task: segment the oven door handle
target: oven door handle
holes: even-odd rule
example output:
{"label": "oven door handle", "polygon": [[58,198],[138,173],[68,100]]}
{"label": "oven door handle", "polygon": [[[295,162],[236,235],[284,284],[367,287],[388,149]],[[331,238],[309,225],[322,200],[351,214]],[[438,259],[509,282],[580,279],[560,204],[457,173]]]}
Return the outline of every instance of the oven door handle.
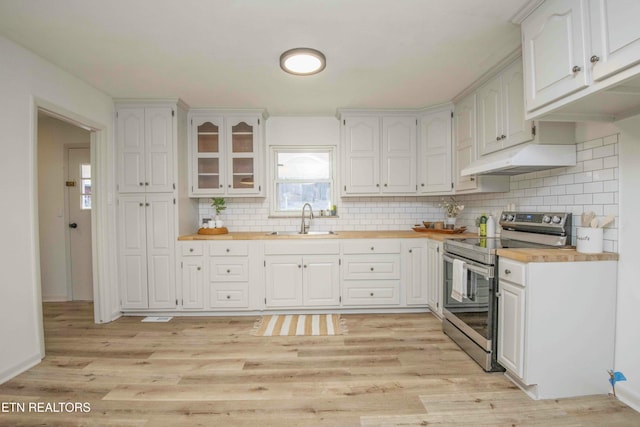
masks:
{"label": "oven door handle", "polygon": [[[493,278],[492,270],[491,268],[478,266],[474,264],[470,263],[466,260],[462,260],[465,262],[465,268],[468,270],[484,276],[489,278]],[[449,262],[453,264],[454,258],[446,254],[443,254],[443,260]]]}

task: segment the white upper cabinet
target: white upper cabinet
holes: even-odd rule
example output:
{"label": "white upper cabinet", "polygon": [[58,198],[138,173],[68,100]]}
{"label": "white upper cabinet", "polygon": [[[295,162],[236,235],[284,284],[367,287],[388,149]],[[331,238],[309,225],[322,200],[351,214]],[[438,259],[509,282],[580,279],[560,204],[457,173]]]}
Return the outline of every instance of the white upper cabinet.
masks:
{"label": "white upper cabinet", "polygon": [[421,194],[444,193],[453,191],[452,170],[452,106],[442,110],[425,113],[419,117],[419,136],[418,189]]}
{"label": "white upper cabinet", "polygon": [[479,153],[483,155],[529,141],[534,139],[531,120],[525,120],[523,77],[523,71],[522,62],[518,59],[510,65],[496,77],[492,79],[479,89],[477,93],[478,142],[479,146]]}
{"label": "white upper cabinet", "polygon": [[636,0],[547,0],[529,15],[522,23],[523,55],[527,117],[558,121],[614,121],[637,114],[640,102],[637,96],[637,87],[640,80],[640,27],[636,22],[640,12],[640,3]]}
{"label": "white upper cabinet", "polygon": [[455,188],[456,191],[467,190],[473,190],[477,188],[477,183],[475,177],[471,176],[461,176],[459,172],[476,159],[476,147],[477,143],[476,128],[476,95],[472,94],[456,104],[454,112],[455,152],[455,169],[456,173]]}
{"label": "white upper cabinet", "polygon": [[584,0],[552,0],[544,3],[522,23],[523,50],[524,54],[523,60],[527,76],[525,83],[526,93],[526,110],[533,110],[566,95],[588,86],[587,63],[585,48],[584,25],[586,5]]}
{"label": "white upper cabinet", "polygon": [[593,65],[592,73],[595,81],[603,79],[621,70],[640,62],[640,26],[637,21],[640,16],[640,2],[636,0],[625,1],[621,0],[590,0],[591,45],[590,61]]}
{"label": "white upper cabinet", "polygon": [[342,172],[343,182],[342,195],[369,195],[376,194],[385,195],[416,194],[417,142],[417,120],[415,115],[352,115],[342,114],[342,135],[344,160]]}
{"label": "white upper cabinet", "polygon": [[175,140],[173,127],[175,111],[171,108],[167,107],[132,108],[125,107],[117,109],[116,125],[117,129],[118,160],[118,180],[120,192],[172,192],[175,188],[174,163]]}
{"label": "white upper cabinet", "polygon": [[234,197],[262,195],[264,187],[262,169],[263,111],[255,111],[243,113],[213,110],[192,110],[189,114],[189,150],[190,154],[189,175],[189,195],[193,197],[227,196]]}

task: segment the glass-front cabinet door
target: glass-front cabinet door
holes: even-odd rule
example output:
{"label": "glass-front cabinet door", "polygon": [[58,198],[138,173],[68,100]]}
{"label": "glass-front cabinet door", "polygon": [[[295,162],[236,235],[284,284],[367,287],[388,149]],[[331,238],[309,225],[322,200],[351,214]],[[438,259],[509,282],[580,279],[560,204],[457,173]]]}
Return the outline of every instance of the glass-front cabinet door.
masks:
{"label": "glass-front cabinet door", "polygon": [[192,137],[192,186],[191,190],[194,195],[200,195],[219,194],[224,193],[225,189],[224,163],[223,159],[224,151],[224,133],[223,118],[221,117],[208,117],[204,118],[198,117],[194,118],[191,125]]}
{"label": "glass-front cabinet door", "polygon": [[227,152],[227,165],[229,172],[227,176],[227,194],[252,194],[259,193],[261,189],[261,185],[257,182],[257,163],[258,137],[257,139],[259,125],[258,118],[248,117],[226,117],[226,128],[228,141]]}

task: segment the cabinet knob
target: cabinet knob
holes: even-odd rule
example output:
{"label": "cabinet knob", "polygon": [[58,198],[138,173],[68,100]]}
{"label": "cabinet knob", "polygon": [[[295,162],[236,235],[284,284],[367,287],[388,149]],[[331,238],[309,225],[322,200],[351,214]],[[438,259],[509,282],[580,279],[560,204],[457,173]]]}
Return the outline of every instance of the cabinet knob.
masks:
{"label": "cabinet knob", "polygon": [[145,206],[144,205],[144,203],[140,202],[139,205],[141,207]]}
{"label": "cabinet knob", "polygon": [[226,298],[229,299],[230,299],[230,295],[227,295]]}
{"label": "cabinet knob", "polygon": [[376,187],[380,187],[380,186],[379,182],[377,185],[376,183]]}
{"label": "cabinet knob", "polygon": [[506,135],[501,135],[500,139],[502,140],[506,139]]}
{"label": "cabinet knob", "polygon": [[573,73],[577,73],[581,71],[581,67],[576,65],[576,66],[573,67],[572,70]]}
{"label": "cabinet knob", "polygon": [[593,55],[592,57],[591,55],[590,62],[594,64],[600,60],[600,59],[597,55]]}
{"label": "cabinet knob", "polygon": [[139,186],[143,186],[144,184],[145,183],[141,182],[140,181]]}
{"label": "cabinet knob", "polygon": [[412,249],[409,249],[409,253],[412,253]]}
{"label": "cabinet knob", "polygon": [[421,186],[424,187],[425,185],[426,184],[422,183]]}
{"label": "cabinet knob", "polygon": [[233,186],[230,184],[229,183],[228,188],[231,188]]}
{"label": "cabinet knob", "polygon": [[499,136],[497,136],[496,139],[496,141],[500,141],[501,137]]}
{"label": "cabinet knob", "polygon": [[221,184],[220,183],[219,188],[223,188],[223,185]]}
{"label": "cabinet knob", "polygon": [[230,269],[227,269],[226,272],[228,275],[230,273]]}
{"label": "cabinet knob", "polygon": [[374,251],[374,247],[371,247],[371,250]]}
{"label": "cabinet knob", "polygon": [[370,296],[373,297],[374,295],[373,291],[372,293],[371,291]]}
{"label": "cabinet knob", "polygon": [[301,268],[301,265],[297,265],[298,268]]}
{"label": "cabinet knob", "polygon": [[151,205],[148,203],[146,203],[145,206],[147,206],[147,207]]}
{"label": "cabinet knob", "polygon": [[374,271],[374,267],[372,267],[371,266],[370,271]]}
{"label": "cabinet knob", "polygon": [[499,298],[502,296],[501,292],[496,292],[496,297]]}
{"label": "cabinet knob", "polygon": [[229,253],[230,251],[229,247],[228,249],[227,247],[226,252]]}
{"label": "cabinet knob", "polygon": [[389,186],[385,183],[384,186],[385,187]]}
{"label": "cabinet knob", "polygon": [[470,181],[475,181],[476,178],[474,177],[470,177]]}
{"label": "cabinet knob", "polygon": [[194,248],[190,248],[189,251],[189,252],[193,252],[194,250]]}
{"label": "cabinet knob", "polygon": [[307,265],[302,266],[305,268],[307,268]]}
{"label": "cabinet knob", "polygon": [[511,270],[507,269],[505,269],[504,272],[506,275],[511,274]]}
{"label": "cabinet knob", "polygon": [[200,271],[201,269],[201,267],[197,267],[197,271]]}

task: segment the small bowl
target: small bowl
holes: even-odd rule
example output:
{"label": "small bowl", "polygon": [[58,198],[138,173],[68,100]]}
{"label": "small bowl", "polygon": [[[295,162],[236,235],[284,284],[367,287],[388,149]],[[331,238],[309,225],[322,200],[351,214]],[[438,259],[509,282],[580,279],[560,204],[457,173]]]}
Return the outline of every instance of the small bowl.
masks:
{"label": "small bowl", "polygon": [[425,228],[433,228],[433,222],[423,221],[423,224]]}
{"label": "small bowl", "polygon": [[444,228],[444,222],[442,221],[438,221],[440,222],[435,222],[433,223],[433,227],[434,229],[438,229],[440,230]]}

